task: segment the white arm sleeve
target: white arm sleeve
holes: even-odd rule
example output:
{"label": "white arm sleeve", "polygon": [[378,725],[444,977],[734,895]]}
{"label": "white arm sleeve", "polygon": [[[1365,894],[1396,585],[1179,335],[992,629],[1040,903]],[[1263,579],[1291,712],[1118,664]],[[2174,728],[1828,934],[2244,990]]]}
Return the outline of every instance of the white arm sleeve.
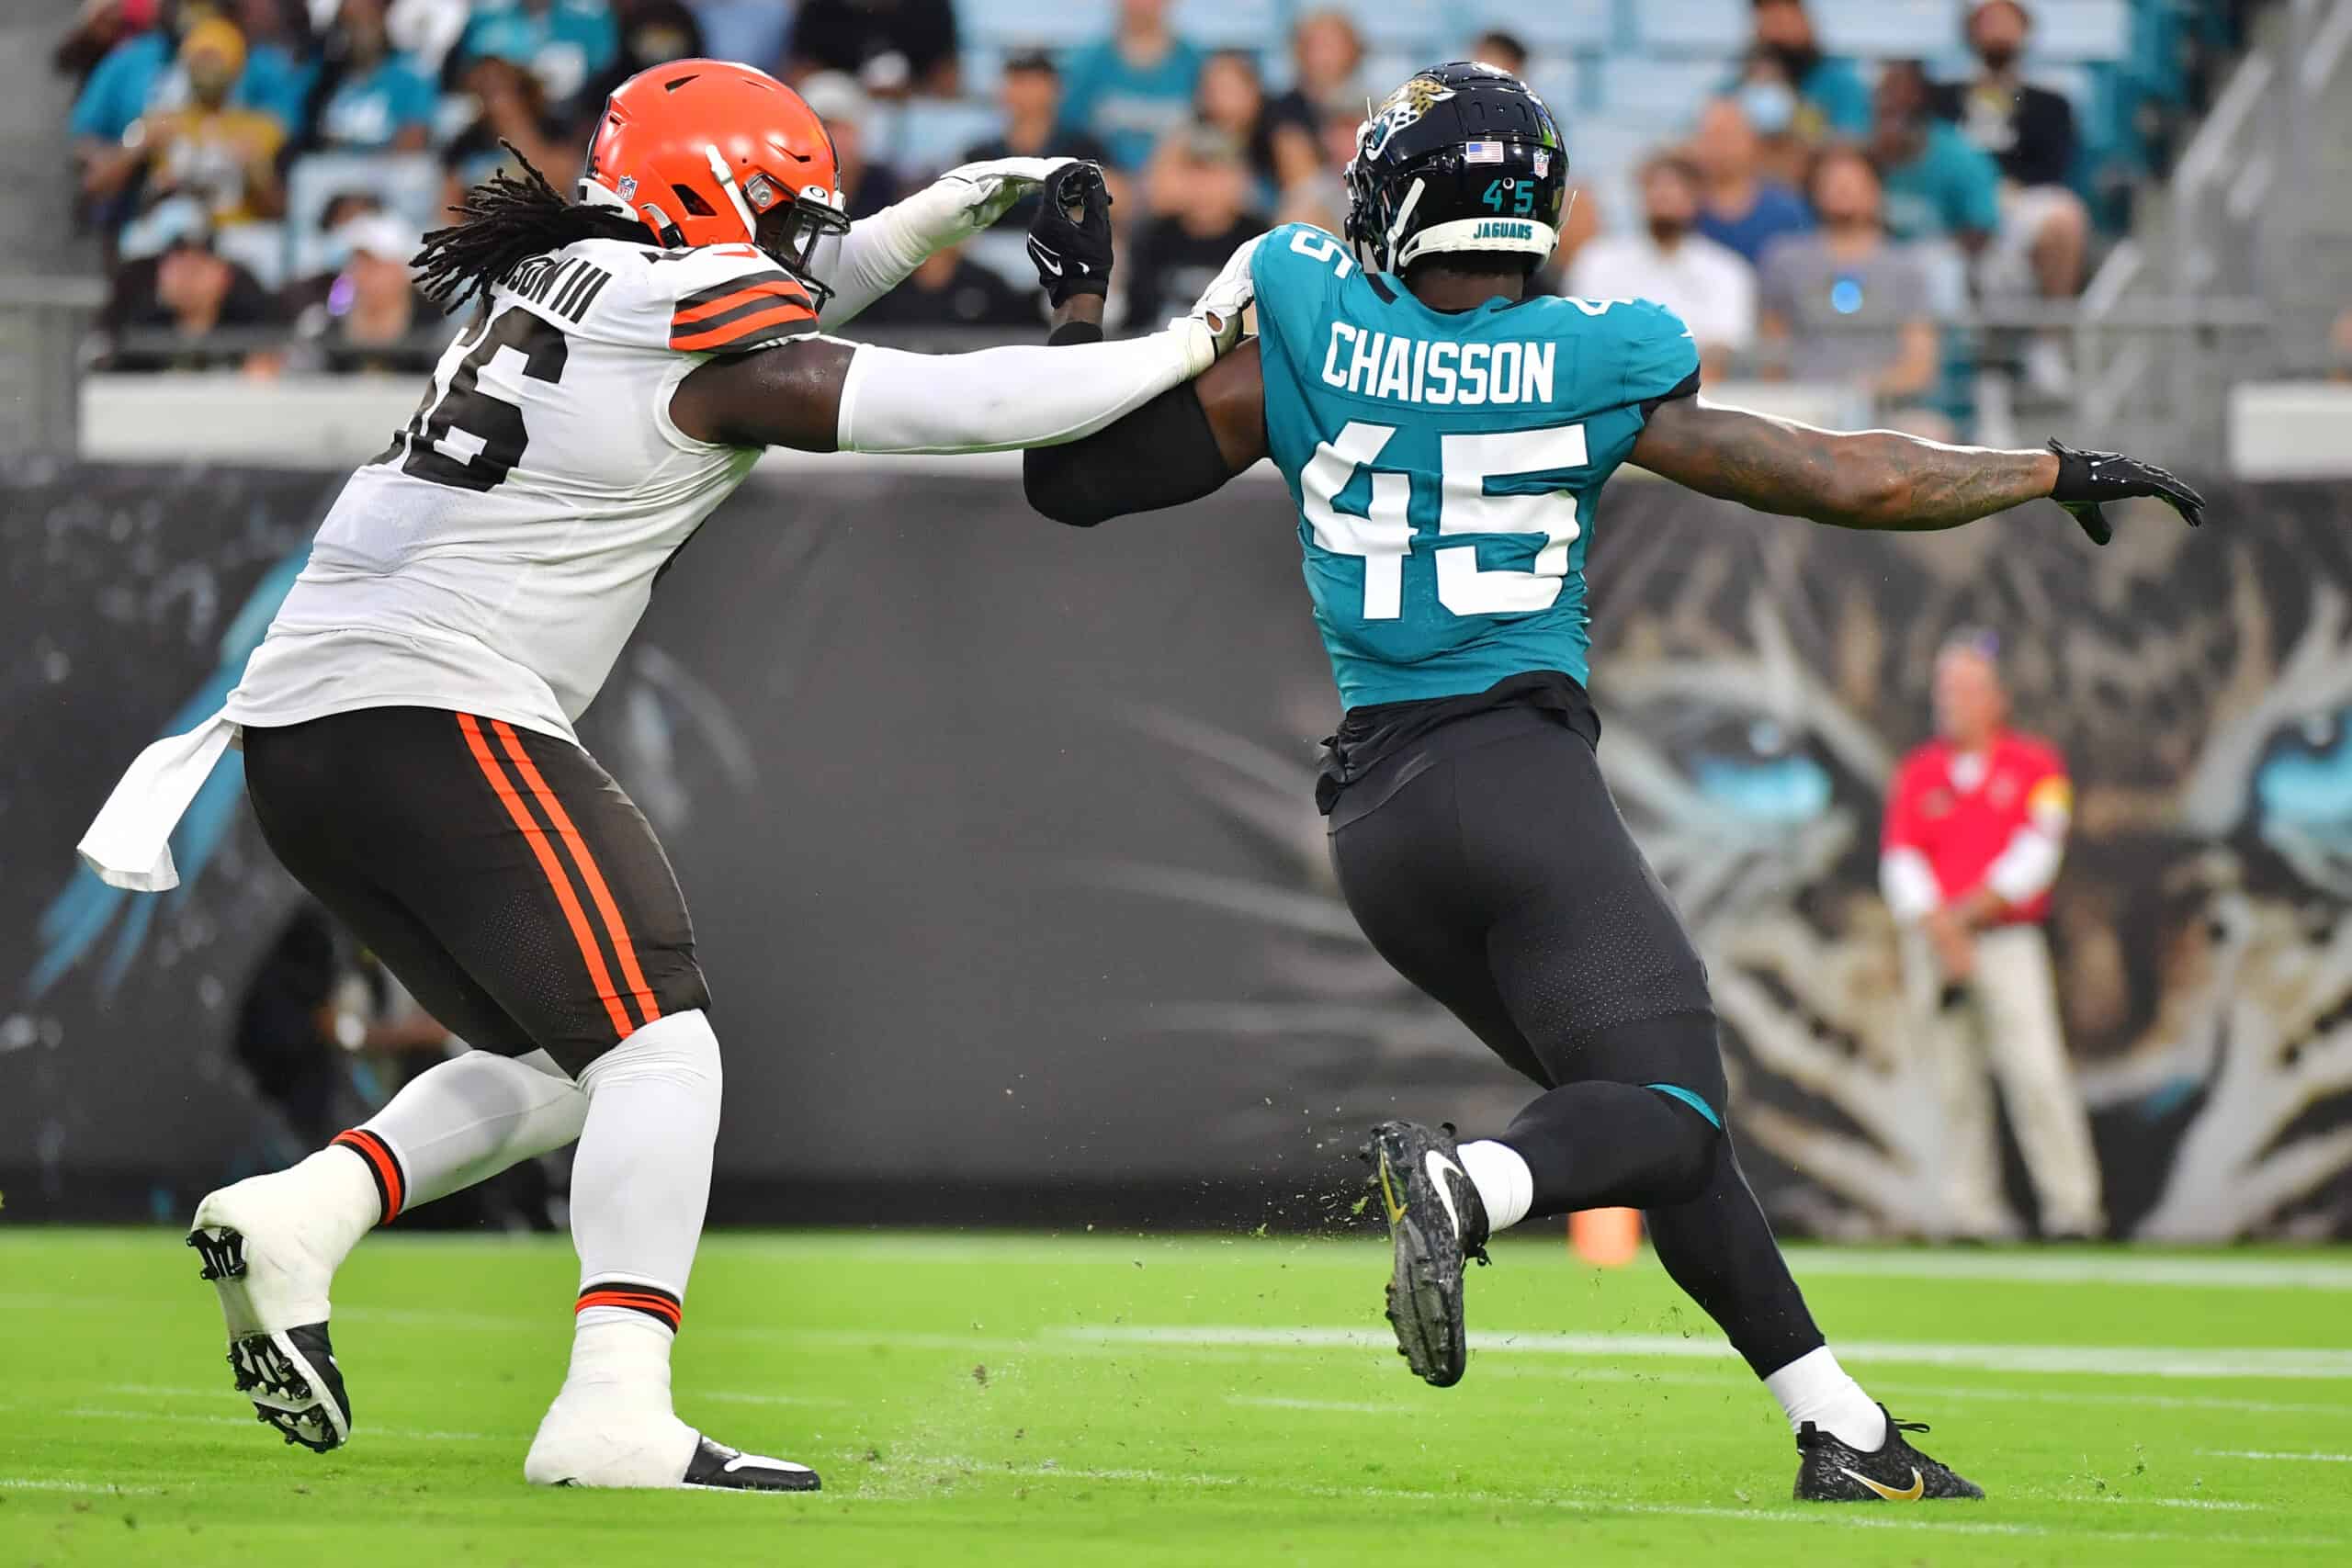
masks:
{"label": "white arm sleeve", "polygon": [[811,271],[833,290],[821,309],[819,330],[831,333],[847,323],[916,270],[932,253],[924,235],[904,209],[903,202],[854,224],[844,236],[822,243],[812,258]]}
{"label": "white arm sleeve", "polygon": [[2063,859],[2063,841],[2058,836],[2030,824],[2018,829],[1984,874],[1984,885],[2011,906],[2023,904],[2041,895],[2053,884]]}
{"label": "white arm sleeve", "polygon": [[1925,856],[1917,849],[1902,845],[1883,852],[1880,866],[1882,895],[1896,920],[1907,924],[1920,919],[1941,906],[1942,897],[1936,874]]}
{"label": "white arm sleeve", "polygon": [[843,451],[903,454],[985,452],[1065,443],[1088,435],[1205,369],[1216,355],[1208,328],[1196,319],[1183,318],[1151,337],[1061,347],[1010,346],[953,355],[928,355],[862,344],[849,364],[840,399],[838,446]]}
{"label": "white arm sleeve", "polygon": [[899,202],[852,225],[846,235],[820,243],[811,259],[811,271],[833,290],[818,317],[820,331],[835,332],[898,285],[938,250],[963,242],[990,226],[1027,192],[1046,179],[1068,159],[1011,158],[958,166]]}

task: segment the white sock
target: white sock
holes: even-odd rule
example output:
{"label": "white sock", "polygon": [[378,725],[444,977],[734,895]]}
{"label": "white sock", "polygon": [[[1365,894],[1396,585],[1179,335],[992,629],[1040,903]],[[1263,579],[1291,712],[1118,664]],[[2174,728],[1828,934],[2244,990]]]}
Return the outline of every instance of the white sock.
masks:
{"label": "white sock", "polygon": [[610,1399],[648,1405],[665,1414],[671,1410],[671,1347],[675,1333],[650,1317],[634,1312],[606,1311],[579,1319],[563,1392],[575,1398]]}
{"label": "white sock", "polygon": [[1826,1344],[1791,1362],[1765,1378],[1766,1386],[1783,1408],[1793,1433],[1808,1421],[1860,1451],[1874,1452],[1883,1445],[1887,1433],[1884,1412],[1842,1368]]}
{"label": "white sock", "polygon": [[[660,1397],[666,1409],[668,1342],[676,1330],[707,1206],[723,1085],[718,1044],[703,1011],[695,1010],[666,1016],[644,1027],[589,1065],[579,1078],[589,1105],[574,1163],[571,1197],[573,1238],[581,1261],[581,1292],[576,1310],[575,1373],[586,1357],[604,1382],[642,1382],[660,1365]],[[662,1331],[650,1339],[640,1329],[649,1325]]]}
{"label": "white sock", "polygon": [[[544,1051],[512,1059],[480,1050],[442,1062],[409,1082],[381,1111],[360,1125],[390,1147],[405,1190],[396,1208],[403,1210],[476,1184],[521,1161],[562,1147],[580,1136],[589,1100]],[[373,1159],[364,1148],[353,1149],[366,1159]]]}
{"label": "white sock", "polygon": [[1477,1140],[1458,1145],[1461,1165],[1477,1190],[1487,1218],[1490,1234],[1499,1232],[1521,1222],[1527,1215],[1532,1201],[1532,1175],[1523,1157],[1507,1145],[1492,1140]]}
{"label": "white sock", "polygon": [[332,1145],[315,1152],[277,1177],[264,1178],[272,1182],[288,1177],[306,1184],[300,1194],[302,1206],[314,1228],[309,1240],[319,1258],[334,1270],[378,1223],[380,1208],[379,1190],[365,1165],[349,1157],[347,1152]]}

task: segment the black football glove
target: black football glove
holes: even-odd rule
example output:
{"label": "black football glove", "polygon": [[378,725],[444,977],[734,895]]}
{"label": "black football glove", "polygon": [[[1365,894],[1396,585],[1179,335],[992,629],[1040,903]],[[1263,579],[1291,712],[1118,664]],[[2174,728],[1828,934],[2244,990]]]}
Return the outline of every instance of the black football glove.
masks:
{"label": "black football glove", "polygon": [[2204,497],[2164,468],[2117,453],[2076,450],[2052,437],[2047,446],[2060,458],[2060,469],[2051,498],[2069,512],[2096,545],[2107,545],[2112,536],[2112,527],[2101,511],[2104,502],[2136,497],[2155,497],[2171,505],[2191,527],[2201,524]]}
{"label": "black football glove", "polygon": [[1077,294],[1106,295],[1114,260],[1113,238],[1108,213],[1112,200],[1099,165],[1080,160],[1062,166],[1047,178],[1027,238],[1027,251],[1037,270],[1040,284],[1057,308]]}

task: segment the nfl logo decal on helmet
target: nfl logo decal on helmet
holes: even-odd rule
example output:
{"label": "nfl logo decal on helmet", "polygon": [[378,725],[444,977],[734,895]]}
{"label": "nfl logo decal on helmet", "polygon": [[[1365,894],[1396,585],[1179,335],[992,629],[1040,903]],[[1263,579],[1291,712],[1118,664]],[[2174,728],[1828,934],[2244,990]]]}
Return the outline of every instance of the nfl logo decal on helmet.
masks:
{"label": "nfl logo decal on helmet", "polygon": [[1567,166],[1556,122],[1541,98],[1515,75],[1481,62],[1454,62],[1418,73],[1391,94],[1359,129],[1356,152],[1345,174],[1351,201],[1344,232],[1369,267],[1399,274],[1419,257],[1450,252],[1503,253],[1525,257],[1531,270],[1553,253],[1565,198]]}

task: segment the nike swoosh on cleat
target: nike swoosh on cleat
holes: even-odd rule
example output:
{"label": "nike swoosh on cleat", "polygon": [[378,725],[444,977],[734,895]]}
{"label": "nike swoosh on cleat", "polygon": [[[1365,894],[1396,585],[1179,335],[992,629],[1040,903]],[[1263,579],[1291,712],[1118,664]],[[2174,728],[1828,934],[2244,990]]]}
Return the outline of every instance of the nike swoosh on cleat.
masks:
{"label": "nike swoosh on cleat", "polygon": [[1924,1492],[1924,1481],[1920,1472],[1914,1466],[1912,1472],[1912,1483],[1907,1490],[1892,1488],[1846,1467],[1840,1467],[1841,1472],[1866,1487],[1883,1500],[1898,1502],[1916,1502],[1922,1498]]}
{"label": "nike swoosh on cleat", "polygon": [[1445,1173],[1450,1172],[1456,1176],[1464,1176],[1460,1168],[1434,1149],[1425,1153],[1425,1170],[1447,1213],[1457,1243],[1463,1235],[1462,1224],[1450,1185],[1445,1179]]}

